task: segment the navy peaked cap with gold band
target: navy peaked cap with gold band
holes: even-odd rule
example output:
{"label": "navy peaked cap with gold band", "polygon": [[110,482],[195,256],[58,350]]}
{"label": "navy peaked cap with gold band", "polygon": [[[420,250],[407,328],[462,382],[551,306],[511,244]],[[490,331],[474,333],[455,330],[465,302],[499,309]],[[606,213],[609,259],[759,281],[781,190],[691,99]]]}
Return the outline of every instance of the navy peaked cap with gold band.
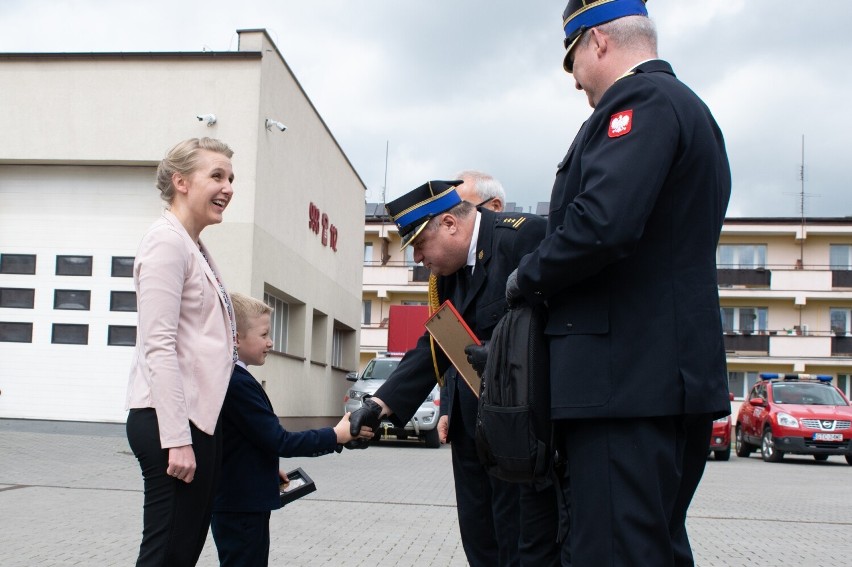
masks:
{"label": "navy peaked cap with gold band", "polygon": [[586,30],[619,18],[632,15],[648,16],[647,10],[645,6],[646,0],[570,0],[563,14],[563,26],[566,36],[564,42],[566,52],[563,63],[564,68],[567,72],[572,73],[572,67],[569,56],[577,42]]}
{"label": "navy peaked cap with gold band", "polygon": [[425,227],[428,222],[435,216],[447,211],[462,201],[462,200],[454,188],[462,183],[461,179],[451,181],[430,181],[425,184],[386,204],[386,209],[399,231],[402,241],[401,248],[405,248]]}

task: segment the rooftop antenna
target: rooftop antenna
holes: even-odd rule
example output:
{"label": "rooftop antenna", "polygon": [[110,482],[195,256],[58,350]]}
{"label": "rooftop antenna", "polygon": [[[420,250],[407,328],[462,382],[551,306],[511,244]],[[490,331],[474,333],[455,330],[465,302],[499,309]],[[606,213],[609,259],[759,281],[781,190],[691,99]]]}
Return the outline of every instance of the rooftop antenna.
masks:
{"label": "rooftop antenna", "polygon": [[389,144],[389,139],[386,142],[386,152],[385,167],[384,182],[382,194],[382,205],[384,206],[386,203],[387,178],[388,166]]}
{"label": "rooftop antenna", "polygon": [[805,137],[802,133],[801,154],[800,177],[800,209],[802,237],[800,241],[800,255],[798,268],[802,270],[803,266],[805,227],[805,193],[804,189],[805,181],[804,150],[804,145]]}

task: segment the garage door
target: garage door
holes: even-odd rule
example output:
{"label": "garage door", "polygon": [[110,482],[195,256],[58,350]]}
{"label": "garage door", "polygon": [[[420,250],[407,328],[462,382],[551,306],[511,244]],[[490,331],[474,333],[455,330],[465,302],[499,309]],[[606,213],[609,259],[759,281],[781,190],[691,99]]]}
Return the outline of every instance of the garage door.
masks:
{"label": "garage door", "polygon": [[155,168],[149,167],[17,165],[0,165],[0,417],[89,421],[124,421],[125,390],[135,337],[136,313],[131,273],[132,261],[142,234],[164,207],[154,186]]}

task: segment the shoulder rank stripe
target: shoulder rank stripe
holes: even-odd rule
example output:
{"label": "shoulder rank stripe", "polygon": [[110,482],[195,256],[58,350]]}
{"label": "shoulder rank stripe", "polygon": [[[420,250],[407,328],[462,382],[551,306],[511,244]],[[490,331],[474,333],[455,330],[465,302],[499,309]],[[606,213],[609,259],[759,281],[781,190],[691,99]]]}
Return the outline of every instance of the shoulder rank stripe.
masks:
{"label": "shoulder rank stripe", "polygon": [[501,221],[505,224],[510,224],[513,228],[517,229],[528,219],[525,217],[521,217],[517,218],[505,218]]}

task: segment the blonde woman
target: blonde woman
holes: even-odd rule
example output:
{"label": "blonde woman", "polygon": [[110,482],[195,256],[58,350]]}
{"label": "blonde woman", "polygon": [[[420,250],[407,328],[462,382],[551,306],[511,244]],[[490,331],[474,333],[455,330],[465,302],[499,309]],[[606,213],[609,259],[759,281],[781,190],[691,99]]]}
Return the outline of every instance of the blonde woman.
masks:
{"label": "blonde woman", "polygon": [[199,236],[204,228],[220,222],[233,194],[232,150],[218,139],[194,138],[178,143],[158,165],[157,186],[168,207],[143,236],[134,262],[134,281],[138,302],[138,336],[127,392],[127,435],[131,447],[140,464],[144,482],[143,534],[137,565],[195,566],[204,544],[211,519],[213,497],[221,462],[220,412],[236,357],[234,321],[230,299],[215,263]]}

